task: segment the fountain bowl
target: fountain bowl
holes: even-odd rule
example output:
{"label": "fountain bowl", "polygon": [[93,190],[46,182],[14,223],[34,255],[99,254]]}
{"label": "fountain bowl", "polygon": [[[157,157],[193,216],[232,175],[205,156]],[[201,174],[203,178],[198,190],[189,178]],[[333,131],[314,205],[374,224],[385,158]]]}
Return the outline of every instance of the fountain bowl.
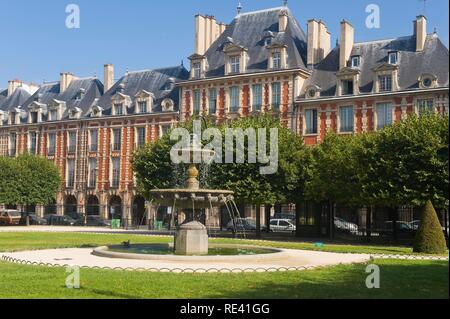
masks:
{"label": "fountain bowl", "polygon": [[223,205],[231,199],[234,193],[235,192],[224,190],[192,189],[156,189],[150,191],[150,195],[158,205],[165,206],[173,206],[175,202],[177,208],[188,209],[205,209],[213,207],[219,207]]}

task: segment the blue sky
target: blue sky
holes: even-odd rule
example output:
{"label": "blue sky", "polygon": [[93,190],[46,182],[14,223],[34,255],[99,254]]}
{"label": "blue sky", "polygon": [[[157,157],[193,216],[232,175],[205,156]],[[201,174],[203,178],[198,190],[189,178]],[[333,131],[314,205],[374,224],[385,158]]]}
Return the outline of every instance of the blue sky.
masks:
{"label": "blue sky", "polygon": [[[116,77],[123,75],[127,69],[131,71],[168,66],[179,65],[183,58],[187,66],[187,57],[193,53],[194,31],[194,15],[198,13],[215,15],[218,20],[229,23],[236,14],[237,1],[233,0],[129,0],[125,1],[113,0],[44,0],[37,1],[21,0],[0,0],[0,28],[2,34],[0,44],[0,87],[7,87],[7,81],[17,78],[27,82],[39,83],[58,80],[60,71],[70,71],[80,77],[96,75],[103,79],[103,63],[113,63],[116,67]],[[306,31],[306,21],[311,18],[323,19],[331,30],[333,46],[338,36],[340,20],[344,18],[352,22],[356,30],[356,41],[365,41],[409,35],[413,32],[412,22],[416,15],[424,13],[423,1],[415,0],[290,0],[288,5]],[[441,39],[448,48],[449,40],[449,0],[427,0],[426,15],[429,22],[428,32],[432,32],[435,26]],[[67,29],[65,25],[67,14],[64,9],[71,3],[78,4],[81,12],[81,29]],[[366,6],[373,3],[381,8],[381,29],[368,29],[365,25],[367,14],[365,10]],[[245,12],[273,7],[282,6],[283,0],[242,0]]]}

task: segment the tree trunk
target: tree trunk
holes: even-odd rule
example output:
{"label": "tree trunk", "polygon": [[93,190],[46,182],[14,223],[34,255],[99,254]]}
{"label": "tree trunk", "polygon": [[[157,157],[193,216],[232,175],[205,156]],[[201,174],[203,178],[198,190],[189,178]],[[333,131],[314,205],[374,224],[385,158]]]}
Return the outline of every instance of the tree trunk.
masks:
{"label": "tree trunk", "polygon": [[270,205],[266,205],[265,208],[265,216],[266,232],[269,233],[270,233],[270,226],[271,214],[271,210],[272,206]]}
{"label": "tree trunk", "polygon": [[261,207],[264,207],[262,206],[257,206],[256,219],[256,238],[261,238]]}
{"label": "tree trunk", "polygon": [[296,237],[299,238],[301,237],[300,225],[301,207],[301,202],[299,201],[295,203],[296,207],[296,222],[295,220],[296,228]]}
{"label": "tree trunk", "polygon": [[373,208],[374,207],[371,206],[367,207],[366,222],[366,230],[367,242],[371,243],[372,229],[372,214]]}
{"label": "tree trunk", "polygon": [[334,240],[335,238],[335,206],[334,202],[330,200],[329,202],[329,206],[330,224],[330,240]]}

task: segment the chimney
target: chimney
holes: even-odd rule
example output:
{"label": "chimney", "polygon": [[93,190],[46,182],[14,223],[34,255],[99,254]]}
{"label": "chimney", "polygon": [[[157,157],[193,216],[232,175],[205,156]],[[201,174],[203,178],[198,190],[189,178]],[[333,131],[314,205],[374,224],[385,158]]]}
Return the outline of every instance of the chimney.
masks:
{"label": "chimney", "polygon": [[350,23],[345,20],[344,19],[341,23],[341,32],[340,55],[340,69],[347,67],[347,63],[350,59],[354,44],[354,29],[353,27]]}
{"label": "chimney", "polygon": [[8,97],[12,95],[16,90],[18,88],[22,86],[22,81],[18,80],[12,80],[8,82]]}
{"label": "chimney", "polygon": [[308,27],[307,44],[308,48],[307,55],[307,62],[308,66],[312,66],[317,64],[321,62],[329,53],[331,48],[331,36],[324,22],[313,19],[308,21]]}
{"label": "chimney", "polygon": [[416,52],[420,52],[424,50],[425,43],[427,35],[427,20],[425,16],[422,15],[418,16],[414,22],[414,34],[416,37]]}
{"label": "chimney", "polygon": [[114,65],[112,64],[105,64],[104,67],[104,91],[105,93],[111,89],[114,84],[115,73],[114,72]]}
{"label": "chimney", "polygon": [[71,73],[66,72],[60,74],[60,93],[62,93],[66,91],[70,84],[76,77]]}
{"label": "chimney", "polygon": [[210,47],[226,29],[226,25],[222,23],[217,22],[214,16],[210,16],[197,15],[195,18],[195,53],[203,56]]}
{"label": "chimney", "polygon": [[284,9],[280,11],[279,16],[279,32],[285,32],[287,28],[289,16],[288,18],[288,11]]}

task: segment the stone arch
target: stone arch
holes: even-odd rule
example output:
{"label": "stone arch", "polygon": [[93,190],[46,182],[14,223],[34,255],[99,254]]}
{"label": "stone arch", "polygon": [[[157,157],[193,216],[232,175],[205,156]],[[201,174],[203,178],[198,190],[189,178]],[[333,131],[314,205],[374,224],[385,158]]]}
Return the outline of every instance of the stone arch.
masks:
{"label": "stone arch", "polygon": [[122,219],[123,214],[122,213],[122,199],[121,197],[117,195],[112,195],[109,201],[109,215],[108,213],[109,219]]}
{"label": "stone arch", "polygon": [[100,216],[100,202],[97,196],[93,195],[89,195],[91,196],[88,196],[86,204],[86,215],[91,216]]}
{"label": "stone arch", "polygon": [[137,226],[146,225],[147,223],[146,213],[145,198],[143,197],[138,195],[137,197],[136,195],[133,201],[132,212],[132,219],[133,225]]}
{"label": "stone arch", "polygon": [[65,197],[64,206],[64,214],[73,218],[76,218],[78,214],[77,198],[73,195],[68,195]]}

